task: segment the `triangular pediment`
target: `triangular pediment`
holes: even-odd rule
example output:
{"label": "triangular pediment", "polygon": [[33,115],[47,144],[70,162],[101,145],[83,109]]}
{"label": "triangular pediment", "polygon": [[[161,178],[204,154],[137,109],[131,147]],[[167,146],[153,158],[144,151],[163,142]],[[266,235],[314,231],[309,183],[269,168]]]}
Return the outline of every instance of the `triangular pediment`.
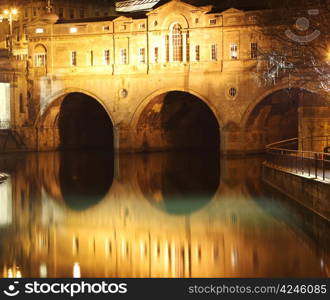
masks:
{"label": "triangular pediment", "polygon": [[113,22],[131,22],[132,20],[132,18],[129,18],[125,16],[119,16],[119,17],[113,20]]}
{"label": "triangular pediment", "polygon": [[187,10],[192,11],[200,11],[204,13],[207,13],[211,11],[212,9],[212,5],[199,7],[198,6],[194,6],[183,1],[179,0],[172,0],[162,5],[147,13],[147,15],[155,14],[159,13],[164,10],[170,9],[171,7],[176,8],[181,7]]}
{"label": "triangular pediment", "polygon": [[231,8],[229,9],[228,9],[222,12],[221,14],[238,14],[245,13],[241,10],[239,10],[235,8]]}

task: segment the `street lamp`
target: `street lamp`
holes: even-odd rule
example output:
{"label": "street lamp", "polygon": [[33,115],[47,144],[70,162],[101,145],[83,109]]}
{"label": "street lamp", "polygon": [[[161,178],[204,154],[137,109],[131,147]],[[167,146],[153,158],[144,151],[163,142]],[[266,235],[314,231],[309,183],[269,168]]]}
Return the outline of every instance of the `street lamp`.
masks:
{"label": "street lamp", "polygon": [[10,54],[12,54],[12,44],[13,26],[13,18],[18,14],[18,10],[15,8],[11,8],[13,9],[6,9],[3,11],[3,15],[0,15],[0,21],[4,20],[2,19],[7,19],[9,23],[10,34],[9,37],[9,44]]}

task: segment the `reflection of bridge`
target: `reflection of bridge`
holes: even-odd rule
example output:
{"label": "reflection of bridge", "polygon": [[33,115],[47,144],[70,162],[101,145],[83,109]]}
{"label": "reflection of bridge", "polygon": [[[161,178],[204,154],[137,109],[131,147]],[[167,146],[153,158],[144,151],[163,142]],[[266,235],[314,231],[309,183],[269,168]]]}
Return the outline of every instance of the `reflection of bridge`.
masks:
{"label": "reflection of bridge", "polygon": [[[210,277],[239,276],[294,276],[298,266],[302,276],[324,276],[324,271],[308,237],[299,235],[301,240],[297,244],[296,235],[279,221],[267,214],[251,197],[251,193],[258,194],[260,187],[258,183],[252,183],[250,179],[260,171],[260,162],[252,160],[232,160],[222,163],[221,182],[210,197],[208,203],[196,211],[185,214],[171,214],[150,202],[161,198],[150,199],[148,192],[157,190],[158,179],[155,171],[165,166],[168,160],[167,155],[148,162],[145,157],[122,156],[120,160],[119,172],[115,177],[111,187],[102,200],[83,210],[74,210],[66,204],[66,196],[61,185],[61,162],[59,153],[47,153],[40,155],[30,155],[20,163],[21,169],[11,175],[13,195],[13,224],[2,227],[0,245],[8,245],[7,250],[0,250],[0,266],[6,265],[6,270],[13,265],[18,265],[23,276],[73,276],[73,268],[80,269],[82,276],[155,277],[189,277],[206,276]],[[284,209],[274,203],[272,214]],[[165,186],[159,188],[164,200],[166,198]],[[322,257],[323,264],[327,264],[326,255]],[[141,170],[150,170],[150,174],[139,172]],[[237,172],[244,165],[245,172]],[[291,226],[292,218],[286,222]],[[278,267],[274,268],[274,258]],[[14,256],[9,255],[16,251]]]}
{"label": "reflection of bridge", "polygon": [[[133,151],[176,148],[219,146],[222,152],[244,152],[263,151],[265,144],[300,135],[322,134],[329,122],[328,104],[309,93],[286,92],[287,83],[279,81],[275,87],[259,87],[253,72],[259,64],[251,50],[255,42],[266,48],[270,41],[259,32],[260,40],[252,39],[255,24],[249,23],[253,18],[252,12],[245,12],[233,9],[215,14],[210,11],[210,7],[194,7],[179,1],[171,1],[139,19],[124,17],[98,22],[52,24],[48,18],[32,24],[27,28],[28,33],[29,61],[14,61],[10,66],[3,65],[0,81],[12,83],[12,121],[26,142],[28,148],[41,150],[58,148],[60,146],[77,147],[100,144],[94,137],[100,135],[103,141],[110,140],[116,150]],[[15,76],[11,73],[14,66]]]}

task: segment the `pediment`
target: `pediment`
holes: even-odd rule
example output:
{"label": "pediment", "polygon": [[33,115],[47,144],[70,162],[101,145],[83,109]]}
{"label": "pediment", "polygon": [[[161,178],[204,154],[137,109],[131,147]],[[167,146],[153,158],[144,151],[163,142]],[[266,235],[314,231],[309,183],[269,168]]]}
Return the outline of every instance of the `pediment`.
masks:
{"label": "pediment", "polygon": [[160,13],[165,10],[167,10],[171,8],[172,7],[178,9],[176,8],[181,8],[185,9],[189,11],[200,11],[204,13],[207,13],[211,11],[212,9],[212,5],[206,6],[202,6],[200,7],[191,5],[180,0],[173,0],[161,6],[160,6],[149,12],[146,14],[148,15]]}

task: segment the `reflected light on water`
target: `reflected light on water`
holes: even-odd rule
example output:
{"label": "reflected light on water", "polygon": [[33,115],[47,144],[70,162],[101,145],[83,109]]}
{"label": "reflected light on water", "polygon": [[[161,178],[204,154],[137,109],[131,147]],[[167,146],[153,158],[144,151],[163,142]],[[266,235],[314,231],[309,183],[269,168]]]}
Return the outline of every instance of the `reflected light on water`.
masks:
{"label": "reflected light on water", "polygon": [[73,266],[73,278],[81,278],[81,274],[80,265],[78,262],[75,262]]}
{"label": "reflected light on water", "polygon": [[[109,158],[103,161],[104,155],[88,154],[81,155],[53,153],[23,155],[18,165],[13,165],[11,180],[12,222],[0,226],[0,270],[4,270],[4,277],[81,277],[81,269],[86,277],[316,277],[326,276],[329,269],[328,233],[327,226],[288,204],[287,200],[262,185],[260,166],[263,158],[225,159],[221,160],[209,154],[209,162],[204,162],[204,156],[187,154],[123,155],[116,163],[109,163]],[[73,173],[81,179],[71,181]],[[97,185],[98,176],[102,177]]]}

